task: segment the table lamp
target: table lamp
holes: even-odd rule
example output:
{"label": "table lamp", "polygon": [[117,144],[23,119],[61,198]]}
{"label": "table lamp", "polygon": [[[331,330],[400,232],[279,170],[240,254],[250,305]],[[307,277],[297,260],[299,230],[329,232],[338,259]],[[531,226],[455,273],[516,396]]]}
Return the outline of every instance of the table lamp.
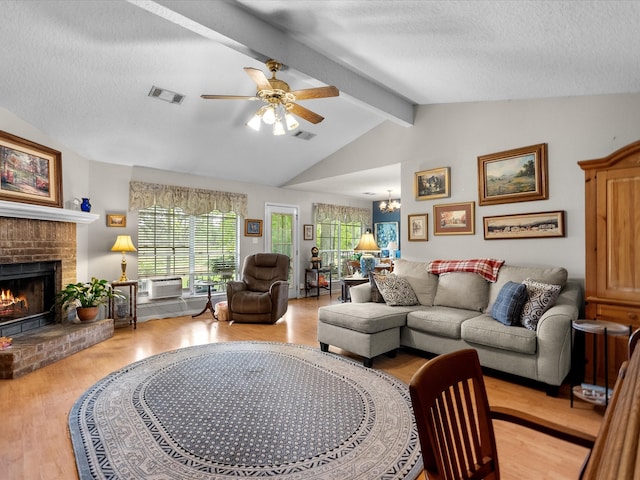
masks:
{"label": "table lamp", "polygon": [[368,277],[371,272],[375,270],[375,259],[371,252],[377,252],[380,250],[370,229],[366,229],[354,250],[357,252],[363,252],[360,261],[361,271],[364,278]]}
{"label": "table lamp", "polygon": [[395,257],[395,251],[397,251],[398,247],[398,245],[396,241],[390,241],[387,245],[387,249],[389,252],[389,257],[391,261],[392,264]]}
{"label": "table lamp", "polygon": [[135,252],[136,250],[135,246],[133,245],[132,240],[130,235],[118,235],[116,240],[110,251],[122,252],[122,256],[121,267],[122,273],[119,281],[128,281],[126,274],[126,267],[127,265],[125,256],[125,252]]}

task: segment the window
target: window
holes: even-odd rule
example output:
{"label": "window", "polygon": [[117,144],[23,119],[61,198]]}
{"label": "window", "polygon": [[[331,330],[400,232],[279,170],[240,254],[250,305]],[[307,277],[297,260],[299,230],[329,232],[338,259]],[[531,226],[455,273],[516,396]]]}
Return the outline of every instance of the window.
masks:
{"label": "window", "polygon": [[322,262],[323,268],[333,264],[333,274],[339,276],[336,278],[342,278],[349,275],[347,268],[346,261],[352,258],[354,253],[353,249],[357,244],[362,234],[362,222],[344,223],[337,221],[328,221],[321,223],[317,223],[316,231],[317,245]]}
{"label": "window", "polygon": [[141,293],[148,291],[147,279],[151,277],[180,276],[183,280],[183,288],[192,293],[206,293],[210,284],[213,291],[226,291],[226,282],[235,278],[238,264],[238,218],[234,212],[222,213],[216,211],[201,215],[185,215],[180,208],[153,207],[139,210],[138,233],[138,273]]}

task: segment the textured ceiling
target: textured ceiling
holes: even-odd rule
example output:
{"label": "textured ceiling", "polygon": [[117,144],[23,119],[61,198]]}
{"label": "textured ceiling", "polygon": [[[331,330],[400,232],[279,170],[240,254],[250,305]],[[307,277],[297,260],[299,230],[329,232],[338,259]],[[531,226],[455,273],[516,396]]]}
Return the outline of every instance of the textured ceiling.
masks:
{"label": "textured ceiling", "polygon": [[[286,185],[303,172],[386,120],[411,128],[414,106],[440,103],[640,92],[640,68],[635,47],[640,44],[640,1],[463,1],[295,0],[185,1],[0,1],[3,21],[0,31],[0,60],[4,67],[0,82],[0,105],[86,158],[102,162],[144,166],[276,186]],[[266,130],[256,133],[243,126],[257,108],[256,102],[199,99],[201,94],[254,95],[255,87],[242,68],[248,66],[266,70],[262,62],[272,56],[288,65],[278,76],[295,90],[331,84],[341,89],[340,97],[299,102],[327,119],[316,126],[301,120],[301,129],[316,135],[308,141],[288,136],[275,138]],[[293,187],[344,194],[375,199],[385,199],[389,188],[399,197],[400,165],[390,165],[353,181],[354,174],[307,182]],[[187,95],[181,105],[174,105],[146,96],[153,85]]]}

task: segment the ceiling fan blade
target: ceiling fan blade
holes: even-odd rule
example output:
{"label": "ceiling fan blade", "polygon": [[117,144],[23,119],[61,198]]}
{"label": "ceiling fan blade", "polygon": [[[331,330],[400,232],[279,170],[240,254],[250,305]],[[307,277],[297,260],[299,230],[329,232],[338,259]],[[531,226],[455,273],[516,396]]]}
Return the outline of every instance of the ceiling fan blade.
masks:
{"label": "ceiling fan blade", "polygon": [[296,100],[301,100],[322,98],[339,96],[339,90],[334,86],[325,86],[327,87],[322,87],[306,89],[299,90],[290,92],[296,97]]}
{"label": "ceiling fan blade", "polygon": [[249,96],[227,95],[201,95],[201,98],[206,99],[222,99],[243,100],[248,100],[252,101],[259,100],[257,97],[253,96]]}
{"label": "ceiling fan blade", "polygon": [[302,118],[314,124],[321,123],[324,119],[324,117],[295,103],[289,103],[286,108],[289,112]]}
{"label": "ceiling fan blade", "polygon": [[272,88],[270,83],[265,75],[261,70],[249,67],[244,68],[245,71],[257,85],[259,90],[271,90]]}

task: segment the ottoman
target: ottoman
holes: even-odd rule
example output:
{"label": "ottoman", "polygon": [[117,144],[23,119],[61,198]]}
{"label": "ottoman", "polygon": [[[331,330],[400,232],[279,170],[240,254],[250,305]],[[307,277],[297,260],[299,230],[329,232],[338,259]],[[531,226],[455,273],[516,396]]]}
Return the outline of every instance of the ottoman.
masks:
{"label": "ottoman", "polygon": [[367,367],[372,367],[373,357],[386,353],[392,356],[400,345],[400,328],[406,324],[407,313],[416,307],[388,306],[384,304],[367,302],[369,303],[345,303],[320,307],[318,311],[318,339],[322,351],[327,352],[330,345],[337,347],[364,357],[363,363]]}

